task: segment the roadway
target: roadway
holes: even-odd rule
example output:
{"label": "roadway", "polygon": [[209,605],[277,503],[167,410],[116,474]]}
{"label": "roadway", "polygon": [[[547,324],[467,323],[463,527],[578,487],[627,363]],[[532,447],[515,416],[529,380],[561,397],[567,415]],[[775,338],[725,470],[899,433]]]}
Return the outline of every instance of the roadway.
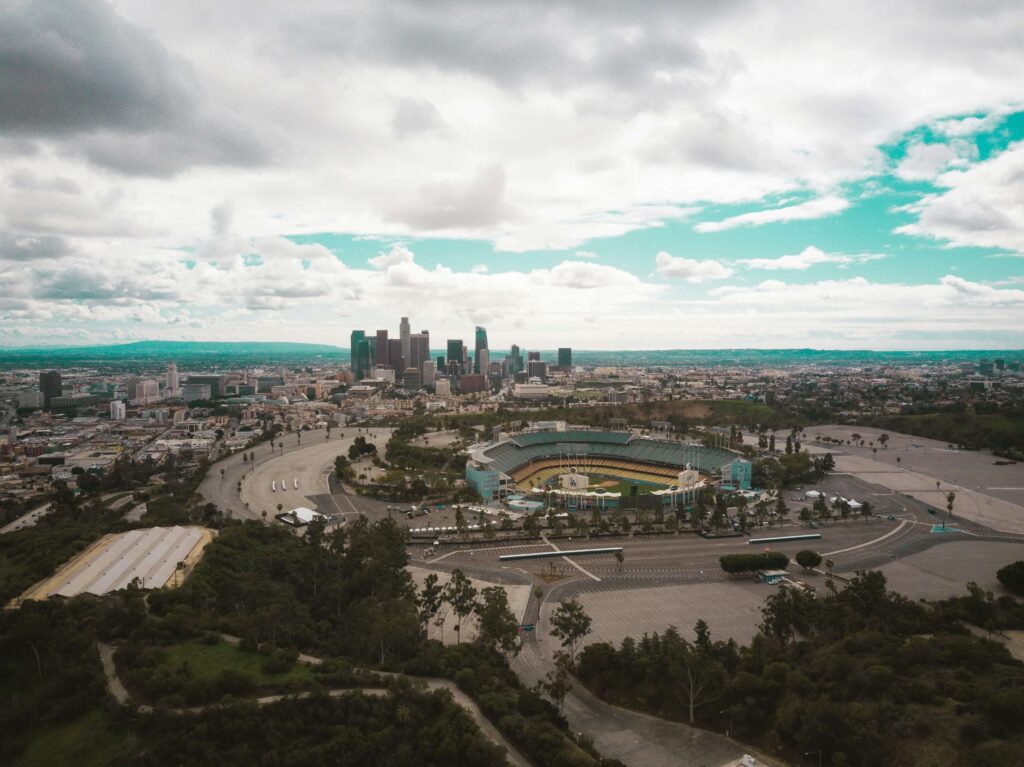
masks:
{"label": "roadway", "polygon": [[[260,519],[264,510],[271,519],[276,512],[280,503],[285,511],[302,505],[329,516],[347,516],[378,509],[373,501],[349,495],[343,487],[333,494],[329,479],[337,455],[346,454],[357,436],[365,436],[382,450],[390,435],[390,429],[363,429],[349,428],[333,429],[329,440],[325,429],[295,433],[284,433],[275,438],[273,446],[268,442],[258,444],[244,453],[255,452],[254,461],[242,461],[243,452],[236,453],[212,465],[198,492],[206,499],[237,518]],[[241,494],[237,489],[239,481],[243,484]],[[275,481],[278,488],[272,490]]]}

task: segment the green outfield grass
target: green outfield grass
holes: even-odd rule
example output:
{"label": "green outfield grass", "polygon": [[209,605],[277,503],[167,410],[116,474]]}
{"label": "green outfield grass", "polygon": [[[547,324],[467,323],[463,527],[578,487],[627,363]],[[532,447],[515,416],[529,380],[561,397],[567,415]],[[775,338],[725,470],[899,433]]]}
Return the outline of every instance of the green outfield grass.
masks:
{"label": "green outfield grass", "polygon": [[603,482],[614,481],[615,485],[602,488],[607,492],[614,493],[621,493],[624,497],[629,495],[633,484],[637,485],[637,493],[640,495],[647,494],[653,491],[667,488],[669,484],[663,484],[655,486],[632,481],[609,475],[592,474],[588,474],[591,489],[598,487]]}

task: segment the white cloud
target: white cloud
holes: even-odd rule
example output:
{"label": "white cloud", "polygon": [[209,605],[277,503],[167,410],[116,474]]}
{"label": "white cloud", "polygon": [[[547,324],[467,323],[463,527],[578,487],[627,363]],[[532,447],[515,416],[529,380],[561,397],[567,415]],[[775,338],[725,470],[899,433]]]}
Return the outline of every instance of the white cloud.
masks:
{"label": "white cloud", "polygon": [[[890,169],[880,147],[925,124],[952,140],[993,128],[1020,98],[1024,6],[1015,2],[988,2],[982,11],[962,4],[747,2],[572,6],[537,2],[442,4],[428,12],[410,0],[378,4],[313,0],[298,7],[262,1],[195,6],[154,1],[95,5],[78,0],[41,14],[20,3],[0,9],[0,60],[24,62],[18,76],[1,79],[0,159],[0,250],[10,254],[0,268],[0,318],[36,333],[42,320],[73,332],[94,322],[99,337],[113,337],[117,322],[136,319],[155,333],[187,325],[206,335],[232,333],[344,340],[352,324],[377,324],[401,305],[418,308],[438,332],[486,317],[496,322],[521,323],[524,336],[588,345],[630,345],[696,288],[685,283],[731,277],[732,265],[672,257],[672,223],[714,204],[753,204],[811,193],[817,199],[699,225],[700,232],[833,215],[848,204],[833,191]],[[950,242],[1024,250],[1018,165],[1009,155],[938,176],[943,192],[920,203],[908,232]],[[284,236],[322,232],[379,238],[384,249],[425,236],[486,239],[500,252],[580,250],[560,267],[516,272],[513,261],[487,260],[491,275],[420,267],[406,247],[348,269],[328,249],[296,245]],[[593,240],[662,227],[668,272],[681,280],[665,293],[628,274],[584,270]],[[684,318],[657,345],[686,345]],[[91,298],[69,299],[76,282]]]}
{"label": "white cloud", "polygon": [[884,254],[866,254],[848,255],[836,253],[828,253],[814,246],[809,246],[798,254],[794,255],[787,255],[772,259],[765,258],[743,259],[738,262],[752,269],[765,270],[805,270],[815,265],[827,263],[838,264],[841,268],[857,263],[863,263],[884,258]]}
{"label": "white cloud", "polygon": [[838,214],[849,207],[849,202],[841,197],[830,195],[795,205],[746,213],[731,217],[715,222],[702,222],[693,227],[697,232],[708,233],[723,231],[739,227],[763,226],[764,224],[821,218]]}
{"label": "white cloud", "polygon": [[683,279],[691,283],[699,283],[711,280],[725,279],[733,275],[733,269],[715,260],[696,260],[673,256],[667,252],[661,251],[656,256],[655,262],[657,274],[663,277]]}
{"label": "white cloud", "polygon": [[969,137],[976,134],[993,130],[1010,114],[1024,108],[1024,103],[999,105],[981,117],[973,116],[948,118],[934,121],[931,126],[935,132],[946,137],[955,138]]}
{"label": "white cloud", "polygon": [[908,148],[904,158],[900,161],[895,170],[895,174],[902,179],[911,181],[932,180],[940,174],[952,167],[964,167],[977,155],[975,144],[957,140],[946,143],[932,143],[914,142]]}
{"label": "white cloud", "polygon": [[896,231],[904,234],[929,237],[956,246],[974,246],[1000,248],[1024,254],[1024,142],[1017,142],[995,157],[962,170],[950,171],[940,176],[936,183],[946,190],[927,196],[908,210],[919,215],[916,222],[900,227]]}
{"label": "white cloud", "polygon": [[596,252],[587,250],[577,250],[574,254],[576,258],[591,259],[595,259],[600,258]]}

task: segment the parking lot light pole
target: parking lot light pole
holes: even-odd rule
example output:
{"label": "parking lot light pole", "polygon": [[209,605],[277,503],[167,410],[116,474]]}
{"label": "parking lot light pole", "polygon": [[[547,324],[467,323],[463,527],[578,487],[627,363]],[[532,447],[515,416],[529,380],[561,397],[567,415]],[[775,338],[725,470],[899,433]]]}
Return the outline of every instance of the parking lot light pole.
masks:
{"label": "parking lot light pole", "polygon": [[820,748],[816,751],[811,751],[803,753],[805,756],[812,755],[817,753],[818,759],[818,767],[822,767],[823,752]]}
{"label": "parking lot light pole", "polygon": [[733,730],[733,715],[731,707],[720,711],[720,714],[724,714],[728,712],[729,716],[729,728],[726,732],[726,736],[730,737]]}

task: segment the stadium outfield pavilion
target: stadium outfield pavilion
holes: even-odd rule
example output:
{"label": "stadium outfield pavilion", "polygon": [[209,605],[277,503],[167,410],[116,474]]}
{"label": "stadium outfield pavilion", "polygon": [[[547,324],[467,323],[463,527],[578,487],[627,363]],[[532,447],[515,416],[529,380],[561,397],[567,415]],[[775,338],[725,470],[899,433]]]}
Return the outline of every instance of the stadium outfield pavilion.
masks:
{"label": "stadium outfield pavilion", "polygon": [[751,463],[732,450],[638,436],[628,431],[607,431],[570,428],[562,430],[529,431],[504,437],[495,443],[474,447],[466,467],[466,480],[486,501],[503,500],[512,507],[528,511],[540,506],[539,498],[568,509],[616,508],[623,504],[623,495],[636,496],[634,503],[643,506],[690,504],[696,492],[705,485],[718,483],[739,490],[750,490]]}

